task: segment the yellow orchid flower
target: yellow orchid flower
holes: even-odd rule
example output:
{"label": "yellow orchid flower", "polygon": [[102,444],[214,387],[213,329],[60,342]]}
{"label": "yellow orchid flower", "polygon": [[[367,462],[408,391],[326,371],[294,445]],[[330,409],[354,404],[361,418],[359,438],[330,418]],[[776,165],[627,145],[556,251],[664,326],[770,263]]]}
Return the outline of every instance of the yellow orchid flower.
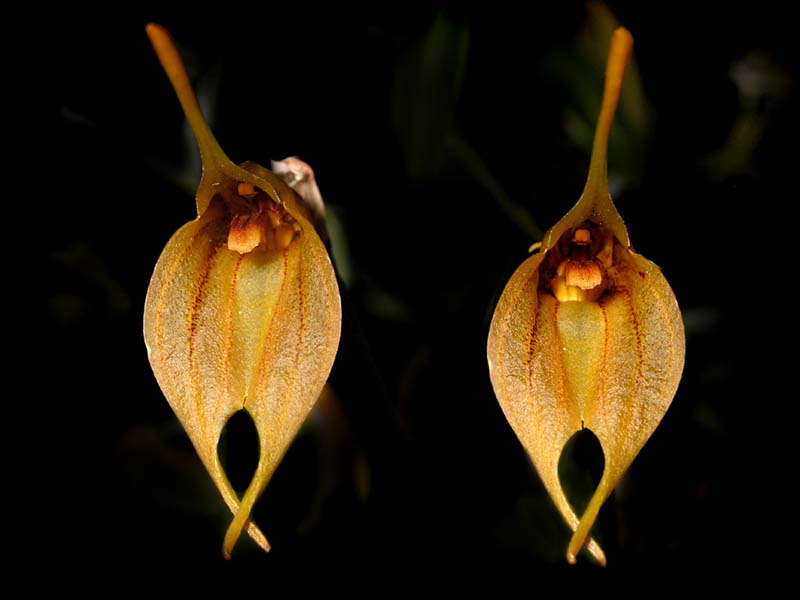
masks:
{"label": "yellow orchid flower", "polygon": [[[572,564],[583,545],[600,564],[607,562],[601,547],[588,535],[601,507],[658,424],[671,403],[681,377],[685,351],[684,329],[676,298],[658,266],[632,250],[626,226],[613,204],[608,187],[606,156],[609,134],[633,40],[628,31],[620,27],[613,35],[607,65],[604,96],[596,129],[587,183],[577,204],[545,234],[538,253],[525,260],[512,276],[499,299],[490,328],[487,351],[492,386],[508,420],[532,460],[552,500],[574,533],[565,556]],[[599,439],[605,455],[605,470],[583,515],[579,520],[564,493],[558,477],[558,462],[565,443],[575,432],[588,427]]]}
{"label": "yellow orchid flower", "polygon": [[[167,32],[153,23],[146,31],[174,88],[199,145],[204,168],[197,194],[197,218],[180,228],[168,242],[157,262],[147,293],[144,314],[144,336],[150,363],[162,390],[234,517],[224,538],[223,553],[228,559],[243,527],[264,550],[269,550],[267,539],[250,518],[250,512],[322,390],[332,366],[340,338],[341,310],[338,286],[330,259],[301,198],[277,175],[253,163],[233,164],[220,148],[202,114],[179,55]],[[240,501],[227,479],[217,453],[218,440],[228,419],[239,410],[249,411],[260,438],[260,454],[255,474]]]}

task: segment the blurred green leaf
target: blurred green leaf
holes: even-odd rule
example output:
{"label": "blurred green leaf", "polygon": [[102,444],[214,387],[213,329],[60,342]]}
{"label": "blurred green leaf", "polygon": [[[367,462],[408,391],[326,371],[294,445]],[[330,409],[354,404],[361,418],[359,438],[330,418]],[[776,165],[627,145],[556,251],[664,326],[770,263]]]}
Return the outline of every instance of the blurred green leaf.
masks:
{"label": "blurred green leaf", "polygon": [[326,207],[326,225],[331,248],[333,261],[336,267],[336,271],[340,278],[349,288],[353,283],[355,267],[350,249],[349,243],[344,221],[339,209],[335,205],[328,204]]}
{"label": "blurred green leaf", "polygon": [[541,239],[542,232],[526,209],[520,204],[513,201],[479,155],[456,129],[455,114],[467,61],[470,34],[466,26],[455,24],[441,12],[421,41],[411,48],[401,60],[395,75],[393,98],[393,112],[394,122],[402,147],[407,170],[412,179],[419,180],[434,176],[447,158],[455,161],[469,177],[485,188],[506,214],[535,241]]}
{"label": "blurred green leaf", "polygon": [[705,158],[704,164],[710,177],[715,181],[721,181],[730,176],[752,171],[752,157],[762,140],[764,132],[776,104],[783,100],[788,93],[790,85],[790,76],[781,67],[773,62],[768,55],[760,52],[751,52],[731,66],[730,76],[737,88],[739,95],[739,112],[723,145]]}
{"label": "blurred green leaf", "polygon": [[326,222],[332,256],[338,276],[347,287],[356,292],[367,311],[374,316],[392,321],[411,322],[413,319],[412,310],[401,298],[381,288],[361,269],[351,253],[347,232],[347,225],[343,214],[336,205],[326,204]]}
{"label": "blurred green leaf", "polygon": [[446,135],[452,126],[457,102],[459,97],[467,58],[469,34],[466,26],[453,23],[444,14],[440,13],[423,39],[415,45],[401,60],[395,75],[393,95],[393,110],[394,124],[403,147],[405,162],[409,175],[416,180],[432,175],[440,163]]}

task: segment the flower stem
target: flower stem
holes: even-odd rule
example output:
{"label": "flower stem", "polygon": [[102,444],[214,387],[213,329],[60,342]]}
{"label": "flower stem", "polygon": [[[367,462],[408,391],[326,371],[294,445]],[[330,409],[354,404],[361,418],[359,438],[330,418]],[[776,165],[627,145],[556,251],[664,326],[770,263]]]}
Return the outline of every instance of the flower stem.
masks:
{"label": "flower stem", "polygon": [[199,147],[204,170],[211,168],[221,171],[223,166],[232,164],[219,145],[212,132],[203,114],[178,51],[168,32],[162,27],[153,23],[146,25],[146,32],[182,106],[185,115],[193,131]]}
{"label": "flower stem", "polygon": [[613,34],[607,62],[603,100],[595,132],[588,178],[583,195],[591,196],[608,193],[607,162],[607,154],[609,134],[621,93],[622,85],[633,43],[633,38],[626,28],[620,27]]}

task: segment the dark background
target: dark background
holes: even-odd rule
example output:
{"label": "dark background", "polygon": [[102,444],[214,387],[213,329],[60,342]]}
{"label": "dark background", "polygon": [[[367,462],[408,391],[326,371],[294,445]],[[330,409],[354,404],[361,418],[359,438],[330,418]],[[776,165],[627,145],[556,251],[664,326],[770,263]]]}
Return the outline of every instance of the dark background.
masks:
{"label": "dark background", "polygon": [[[47,170],[62,189],[48,198],[40,262],[48,373],[38,381],[44,425],[55,449],[47,459],[48,487],[29,553],[56,564],[79,564],[73,579],[90,582],[92,569],[111,568],[146,578],[164,568],[180,579],[242,575],[273,583],[298,570],[312,576],[323,569],[348,586],[382,574],[385,581],[467,583],[478,578],[534,582],[545,576],[599,579],[652,572],[659,575],[772,563],[790,470],[766,447],[774,432],[765,415],[790,396],[776,381],[768,318],[774,293],[781,297],[786,274],[771,275],[793,221],[780,212],[797,196],[789,185],[796,162],[797,47],[791,18],[763,2],[700,8],[689,2],[649,5],[609,2],[610,10],[634,35],[645,119],[623,100],[610,159],[615,200],[638,251],[661,266],[681,305],[687,326],[687,367],[671,409],[604,508],[596,528],[610,562],[603,574],[583,555],[575,568],[562,560],[569,536],[493,396],[484,354],[495,299],[535,238],[520,208],[544,231],[568,210],[580,195],[589,161],[585,135],[598,105],[605,51],[582,32],[603,30],[598,10],[574,3],[502,10],[500,6],[433,3],[377,10],[225,6],[178,15],[144,9],[66,19],[46,60],[54,81],[47,118],[54,133]],[[346,325],[331,381],[336,397],[311,417],[256,508],[255,517],[274,547],[267,556],[242,536],[230,564],[221,558],[222,537],[230,519],[156,384],[144,351],[140,322],[147,285],[159,253],[175,230],[194,216],[196,146],[185,136],[179,105],[143,32],[150,19],[170,29],[204,98],[212,102],[211,125],[230,158],[261,163],[295,154],[312,165],[334,221]],[[563,457],[564,481],[578,507],[586,501],[603,468],[600,446],[589,433],[578,436]],[[234,417],[220,449],[235,487],[243,490],[255,465],[257,438],[247,417]]]}

